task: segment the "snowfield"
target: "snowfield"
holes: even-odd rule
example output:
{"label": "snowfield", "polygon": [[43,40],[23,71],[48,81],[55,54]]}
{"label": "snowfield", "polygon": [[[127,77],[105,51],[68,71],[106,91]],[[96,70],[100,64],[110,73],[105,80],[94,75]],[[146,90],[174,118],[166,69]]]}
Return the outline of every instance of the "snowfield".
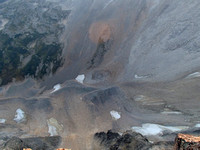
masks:
{"label": "snowfield", "polygon": [[162,135],[164,131],[168,131],[175,132],[179,131],[190,128],[186,126],[163,126],[158,124],[154,124],[146,123],[148,124],[143,124],[142,127],[132,127],[132,130],[141,134],[145,136],[150,135]]}

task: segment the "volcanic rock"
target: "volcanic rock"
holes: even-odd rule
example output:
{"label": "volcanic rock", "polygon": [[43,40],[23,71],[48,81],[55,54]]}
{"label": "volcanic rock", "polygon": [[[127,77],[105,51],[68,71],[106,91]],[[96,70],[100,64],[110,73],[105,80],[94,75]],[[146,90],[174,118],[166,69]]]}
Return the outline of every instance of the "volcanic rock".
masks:
{"label": "volcanic rock", "polygon": [[21,139],[17,137],[14,137],[10,139],[3,145],[2,149],[5,150],[20,150],[24,148],[29,148],[33,150],[55,150],[59,145],[61,141],[61,137],[57,136],[53,136],[55,137],[43,137],[27,138]]}

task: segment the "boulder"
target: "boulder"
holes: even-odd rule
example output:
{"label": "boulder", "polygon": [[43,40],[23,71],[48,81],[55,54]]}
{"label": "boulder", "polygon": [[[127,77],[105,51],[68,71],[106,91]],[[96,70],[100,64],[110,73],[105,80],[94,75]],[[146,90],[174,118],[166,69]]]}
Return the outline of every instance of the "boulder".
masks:
{"label": "boulder", "polygon": [[125,132],[121,137],[118,133],[115,133],[110,130],[106,133],[102,132],[98,133],[95,134],[94,138],[100,142],[101,147],[104,147],[105,149],[116,150],[131,150],[135,149],[139,150],[143,149],[148,145],[150,145],[149,141],[143,136],[140,134],[135,132],[129,131]]}
{"label": "boulder", "polygon": [[148,139],[139,133],[138,133],[131,131],[127,131],[121,135],[117,133],[115,133],[110,130],[106,133],[104,132],[96,133],[94,136],[93,149],[98,150],[172,150],[174,145],[174,142],[172,141],[162,141],[153,143],[148,141]]}
{"label": "boulder", "polygon": [[20,150],[25,149],[25,150],[29,149],[36,150],[54,150],[58,147],[61,142],[61,137],[57,136],[53,136],[55,137],[43,137],[27,138],[21,139],[17,137],[14,137],[10,139],[5,143],[4,144],[2,149],[5,150]]}
{"label": "boulder", "polygon": [[196,137],[191,135],[185,134],[178,134],[175,140],[175,143],[174,150],[199,150],[200,148],[200,137]]}

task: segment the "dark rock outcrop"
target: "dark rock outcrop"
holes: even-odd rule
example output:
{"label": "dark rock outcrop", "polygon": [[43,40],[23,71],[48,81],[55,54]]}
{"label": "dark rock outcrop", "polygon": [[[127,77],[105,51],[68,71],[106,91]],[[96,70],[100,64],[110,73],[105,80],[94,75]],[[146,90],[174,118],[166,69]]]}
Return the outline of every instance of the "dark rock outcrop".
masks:
{"label": "dark rock outcrop", "polygon": [[140,134],[139,133],[131,132],[129,131],[125,133],[121,136],[117,133],[115,133],[109,130],[107,133],[102,132],[98,133],[95,134],[95,139],[99,141],[101,146],[105,148],[105,149],[116,150],[120,149],[121,150],[126,150],[139,149],[143,149],[146,145],[150,145],[149,141],[144,137]]}
{"label": "dark rock outcrop", "polygon": [[53,136],[55,137],[43,137],[31,138],[27,138],[21,139],[17,137],[14,137],[8,140],[1,148],[1,149],[6,150],[22,150],[24,148],[31,148],[33,150],[52,150],[57,149],[61,141],[61,137],[57,136]]}
{"label": "dark rock outcrop", "polygon": [[153,143],[149,142],[147,138],[140,134],[135,132],[129,131],[126,132],[122,135],[117,134],[119,133],[115,133],[110,130],[106,133],[104,132],[96,133],[94,136],[94,138],[100,146],[98,148],[95,144],[95,149],[116,150],[159,150],[169,150],[173,149],[174,142],[161,142]]}

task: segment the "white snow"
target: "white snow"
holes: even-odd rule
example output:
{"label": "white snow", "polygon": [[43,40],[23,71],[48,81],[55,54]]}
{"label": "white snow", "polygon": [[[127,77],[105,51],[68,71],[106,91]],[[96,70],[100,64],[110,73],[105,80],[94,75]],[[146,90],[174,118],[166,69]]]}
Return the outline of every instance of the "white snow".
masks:
{"label": "white snow", "polygon": [[150,77],[148,75],[140,76],[136,74],[135,74],[134,78],[137,79],[141,79]]}
{"label": "white snow", "polygon": [[5,19],[0,20],[3,22],[0,24],[0,31],[4,29],[4,26],[9,22],[7,21],[9,20]]}
{"label": "white snow", "polygon": [[60,84],[56,84],[53,88],[53,91],[50,93],[53,93],[61,89],[61,85]]}
{"label": "white snow", "polygon": [[186,78],[195,78],[200,77],[200,72],[195,72],[193,73],[188,75]]}
{"label": "white snow", "polygon": [[63,125],[58,123],[58,122],[55,118],[51,118],[47,120],[48,128],[48,132],[50,135],[51,136],[55,136],[61,134],[63,130]]}
{"label": "white snow", "polygon": [[134,78],[135,77],[137,79],[142,79],[144,77],[140,76],[139,76],[135,74]]}
{"label": "white snow", "polygon": [[200,128],[200,124],[197,124],[193,127]]}
{"label": "white snow", "polygon": [[3,124],[6,122],[6,119],[0,119],[0,123]]}
{"label": "white snow", "polygon": [[162,136],[164,130],[165,131],[169,131],[174,132],[183,130],[189,128],[186,126],[163,126],[158,124],[154,124],[146,123],[148,124],[143,124],[142,127],[132,127],[132,131],[133,130],[136,132],[141,133],[141,134],[146,136],[149,135],[156,135],[161,134]]}
{"label": "white snow", "polygon": [[82,75],[78,75],[76,78],[76,81],[83,84],[84,78],[85,80],[85,75],[83,73]]}
{"label": "white snow", "polygon": [[114,120],[117,120],[121,118],[121,116],[119,112],[113,110],[109,112],[111,113],[110,114]]}
{"label": "white snow", "polygon": [[170,115],[181,115],[183,113],[176,111],[164,111],[162,112],[161,113],[161,114]]}
{"label": "white snow", "polygon": [[58,135],[56,127],[52,125],[48,124],[48,134],[49,132],[50,136],[54,136]]}
{"label": "white snow", "polygon": [[15,121],[18,123],[20,123],[24,121],[25,121],[26,118],[25,115],[24,111],[20,109],[18,109],[17,108],[16,113],[14,120]]}

